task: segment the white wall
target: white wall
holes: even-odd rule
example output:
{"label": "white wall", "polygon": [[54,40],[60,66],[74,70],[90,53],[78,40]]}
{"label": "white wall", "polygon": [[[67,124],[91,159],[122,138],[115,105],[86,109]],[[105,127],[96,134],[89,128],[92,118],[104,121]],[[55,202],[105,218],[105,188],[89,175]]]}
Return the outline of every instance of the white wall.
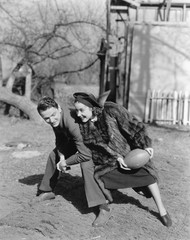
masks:
{"label": "white wall", "polygon": [[144,106],[147,90],[150,89],[160,90],[166,92],[170,92],[175,90],[180,91],[190,91],[190,33],[189,35],[190,28],[158,26],[149,26],[145,25],[143,26],[135,26],[133,48],[133,50],[131,80],[130,109],[136,114],[143,118],[144,110]]}

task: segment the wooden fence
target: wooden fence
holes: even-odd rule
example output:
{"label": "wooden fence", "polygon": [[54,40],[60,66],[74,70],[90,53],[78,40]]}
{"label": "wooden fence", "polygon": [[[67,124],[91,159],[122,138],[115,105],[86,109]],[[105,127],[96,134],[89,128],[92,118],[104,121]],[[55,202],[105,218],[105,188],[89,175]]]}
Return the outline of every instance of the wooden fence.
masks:
{"label": "wooden fence", "polygon": [[187,92],[178,92],[176,91],[168,93],[152,90],[148,90],[146,101],[145,114],[145,122],[148,123],[169,124],[171,124],[176,125],[174,124],[190,125],[190,94]]}

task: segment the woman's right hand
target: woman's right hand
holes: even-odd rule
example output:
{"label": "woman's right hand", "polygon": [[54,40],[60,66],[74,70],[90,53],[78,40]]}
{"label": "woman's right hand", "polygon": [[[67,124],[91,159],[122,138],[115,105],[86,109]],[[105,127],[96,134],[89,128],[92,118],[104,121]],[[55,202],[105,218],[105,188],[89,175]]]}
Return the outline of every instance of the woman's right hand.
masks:
{"label": "woman's right hand", "polygon": [[131,170],[124,161],[122,157],[118,157],[117,160],[118,161],[121,168],[125,170]]}

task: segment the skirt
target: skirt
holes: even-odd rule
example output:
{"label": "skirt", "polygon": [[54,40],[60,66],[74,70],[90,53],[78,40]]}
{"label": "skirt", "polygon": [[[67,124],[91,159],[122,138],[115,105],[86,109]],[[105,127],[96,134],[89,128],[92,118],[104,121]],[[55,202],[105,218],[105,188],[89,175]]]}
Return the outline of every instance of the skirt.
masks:
{"label": "skirt", "polygon": [[147,170],[143,168],[138,168],[140,169],[134,169],[129,171],[127,170],[120,169],[116,169],[112,171],[107,173],[101,177],[101,180],[104,182],[105,188],[110,189],[114,189],[131,188],[135,188],[147,186],[152,184],[156,182],[156,180]]}

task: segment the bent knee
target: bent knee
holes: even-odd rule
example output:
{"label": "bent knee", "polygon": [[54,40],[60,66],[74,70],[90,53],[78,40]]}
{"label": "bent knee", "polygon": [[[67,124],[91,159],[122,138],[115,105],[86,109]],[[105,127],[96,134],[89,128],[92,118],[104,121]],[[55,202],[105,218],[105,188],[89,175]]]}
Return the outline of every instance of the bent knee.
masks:
{"label": "bent knee", "polygon": [[48,159],[48,161],[53,162],[58,162],[59,160],[59,158],[55,151],[54,150],[49,154]]}
{"label": "bent knee", "polygon": [[92,160],[88,161],[80,163],[82,171],[87,171],[94,172],[94,164]]}

